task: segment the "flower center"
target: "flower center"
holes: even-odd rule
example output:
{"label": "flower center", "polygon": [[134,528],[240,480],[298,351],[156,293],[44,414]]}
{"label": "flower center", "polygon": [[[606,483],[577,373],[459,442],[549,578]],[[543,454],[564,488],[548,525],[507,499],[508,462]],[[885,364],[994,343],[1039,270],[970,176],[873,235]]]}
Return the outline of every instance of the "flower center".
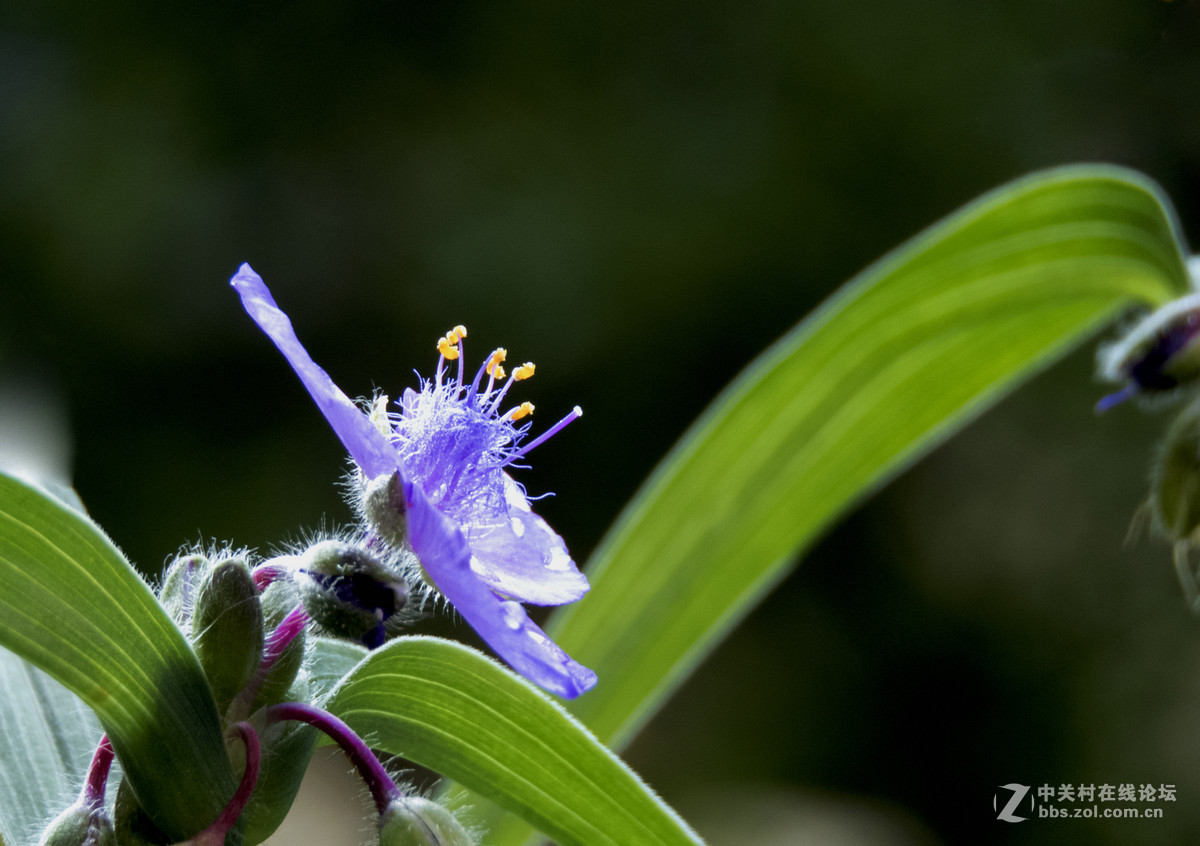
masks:
{"label": "flower center", "polygon": [[[419,393],[407,389],[399,402],[400,413],[388,413],[388,396],[380,396],[373,402],[369,417],[377,428],[392,440],[409,475],[443,511],[465,523],[474,515],[505,508],[505,469],[583,414],[579,407],[537,438],[522,446],[529,424],[515,425],[533,413],[535,405],[526,401],[501,412],[500,407],[512,385],[533,376],[537,366],[527,361],[507,374],[502,364],[508,355],[504,347],[491,351],[469,385],[464,380],[463,340],[467,335],[466,327],[458,325],[436,341],[439,359],[433,380],[422,379]],[[456,375],[448,379],[446,362],[457,361]]]}

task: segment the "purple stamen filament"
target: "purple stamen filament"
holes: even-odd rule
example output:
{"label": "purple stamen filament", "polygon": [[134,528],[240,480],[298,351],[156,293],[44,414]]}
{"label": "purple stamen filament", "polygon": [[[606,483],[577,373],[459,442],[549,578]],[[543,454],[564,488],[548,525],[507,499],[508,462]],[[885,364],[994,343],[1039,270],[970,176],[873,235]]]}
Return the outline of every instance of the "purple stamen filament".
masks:
{"label": "purple stamen filament", "polygon": [[552,437],[576,419],[582,416],[582,409],[577,405],[569,414],[532,441],[512,453],[504,463],[509,464],[526,454]]}
{"label": "purple stamen filament", "polygon": [[508,376],[505,383],[499,391],[486,410],[486,414],[495,414],[500,403],[508,391],[510,387],[516,379],[516,370]]}
{"label": "purple stamen filament", "polygon": [[393,800],[400,798],[403,794],[371,750],[355,732],[339,718],[319,708],[303,703],[293,702],[273,705],[267,709],[266,716],[269,722],[292,720],[303,722],[320,730],[337,743],[349,758],[370,790],[378,812],[382,814]]}

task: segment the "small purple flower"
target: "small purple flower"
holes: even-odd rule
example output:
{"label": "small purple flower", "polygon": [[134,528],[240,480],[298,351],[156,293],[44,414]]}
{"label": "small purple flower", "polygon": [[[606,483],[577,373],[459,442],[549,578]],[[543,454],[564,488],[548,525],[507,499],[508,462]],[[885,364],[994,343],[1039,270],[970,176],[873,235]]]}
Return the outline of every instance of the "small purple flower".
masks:
{"label": "small purple flower", "polygon": [[[529,426],[516,423],[534,409],[527,403],[502,412],[500,406],[512,383],[533,374],[533,365],[520,365],[505,381],[502,365],[504,350],[494,351],[468,385],[463,379],[463,327],[457,327],[437,343],[440,355],[435,378],[423,381],[420,392],[405,390],[397,413],[387,413],[384,397],[367,414],[345,395],[301,345],[286,314],[279,308],[259,275],[244,263],[231,281],[248,313],[283,353],[362,472],[364,487],[396,476],[401,497],[406,540],[430,581],[505,661],[531,681],[560,696],[574,698],[596,684],[596,674],[573,660],[530,620],[521,604],[560,605],[580,599],[590,586],[569,555],[561,537],[533,512],[521,487],[505,470],[582,414],[579,408],[531,442],[521,445]],[[447,378],[445,362],[457,360],[456,375]]]}

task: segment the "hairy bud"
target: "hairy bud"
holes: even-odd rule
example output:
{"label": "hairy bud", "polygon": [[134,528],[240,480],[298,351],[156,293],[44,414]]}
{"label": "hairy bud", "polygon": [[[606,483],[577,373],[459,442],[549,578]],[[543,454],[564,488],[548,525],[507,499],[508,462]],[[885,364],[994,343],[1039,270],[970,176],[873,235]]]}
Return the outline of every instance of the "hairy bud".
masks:
{"label": "hairy bud", "polygon": [[102,808],[93,807],[83,802],[77,802],[62,813],[47,826],[39,841],[39,846],[117,846],[113,824]]}
{"label": "hairy bud", "polygon": [[294,573],[294,580],[301,600],[314,621],[330,634],[362,642],[369,647],[381,646],[387,635],[397,633],[400,619],[398,615],[408,601],[408,583],[362,548],[345,542],[331,540],[316,544],[299,556]]}
{"label": "hairy bud", "polygon": [[239,558],[231,558],[214,563],[200,587],[192,623],[192,641],[219,708],[222,712],[237,694],[253,680],[263,653],[264,637],[263,615],[258,592],[246,562]]}
{"label": "hairy bud", "polygon": [[180,627],[187,631],[201,585],[211,566],[207,558],[199,554],[179,555],[167,568],[159,594],[160,602]]}
{"label": "hairy bud", "polygon": [[406,545],[406,517],[403,494],[398,473],[393,473],[387,476],[381,476],[368,482],[363,493],[362,507],[364,516],[368,524],[389,545],[398,549]]}
{"label": "hairy bud", "polygon": [[406,796],[392,800],[379,818],[379,846],[475,846],[476,840],[449,810],[433,801],[417,796]]}

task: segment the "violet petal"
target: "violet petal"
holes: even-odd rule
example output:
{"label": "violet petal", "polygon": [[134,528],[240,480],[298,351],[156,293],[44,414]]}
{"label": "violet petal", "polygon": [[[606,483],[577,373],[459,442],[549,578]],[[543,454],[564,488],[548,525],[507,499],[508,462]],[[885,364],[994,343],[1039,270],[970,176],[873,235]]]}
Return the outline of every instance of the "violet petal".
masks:
{"label": "violet petal", "polygon": [[504,473],[506,508],[489,521],[478,520],[467,528],[467,538],[472,554],[471,566],[478,577],[503,596],[538,605],[561,605],[579,600],[589,589],[588,580],[578,569],[569,554],[564,541],[542,518],[532,512],[528,501],[518,484]]}
{"label": "violet petal", "polygon": [[565,698],[575,698],[596,684],[596,674],[573,660],[530,620],[518,602],[499,599],[473,572],[470,565],[471,550],[460,528],[428,501],[420,486],[409,484],[405,490],[410,545],[437,588],[500,657],[519,673],[534,683]]}
{"label": "violet petal", "polygon": [[230,283],[238,293],[246,311],[275,344],[293,368],[342,443],[366,476],[371,478],[398,470],[405,475],[388,440],[369,420],[362,410],[341,391],[326,372],[314,362],[298,339],[289,318],[277,305],[262,279],[247,263],[243,263]]}

